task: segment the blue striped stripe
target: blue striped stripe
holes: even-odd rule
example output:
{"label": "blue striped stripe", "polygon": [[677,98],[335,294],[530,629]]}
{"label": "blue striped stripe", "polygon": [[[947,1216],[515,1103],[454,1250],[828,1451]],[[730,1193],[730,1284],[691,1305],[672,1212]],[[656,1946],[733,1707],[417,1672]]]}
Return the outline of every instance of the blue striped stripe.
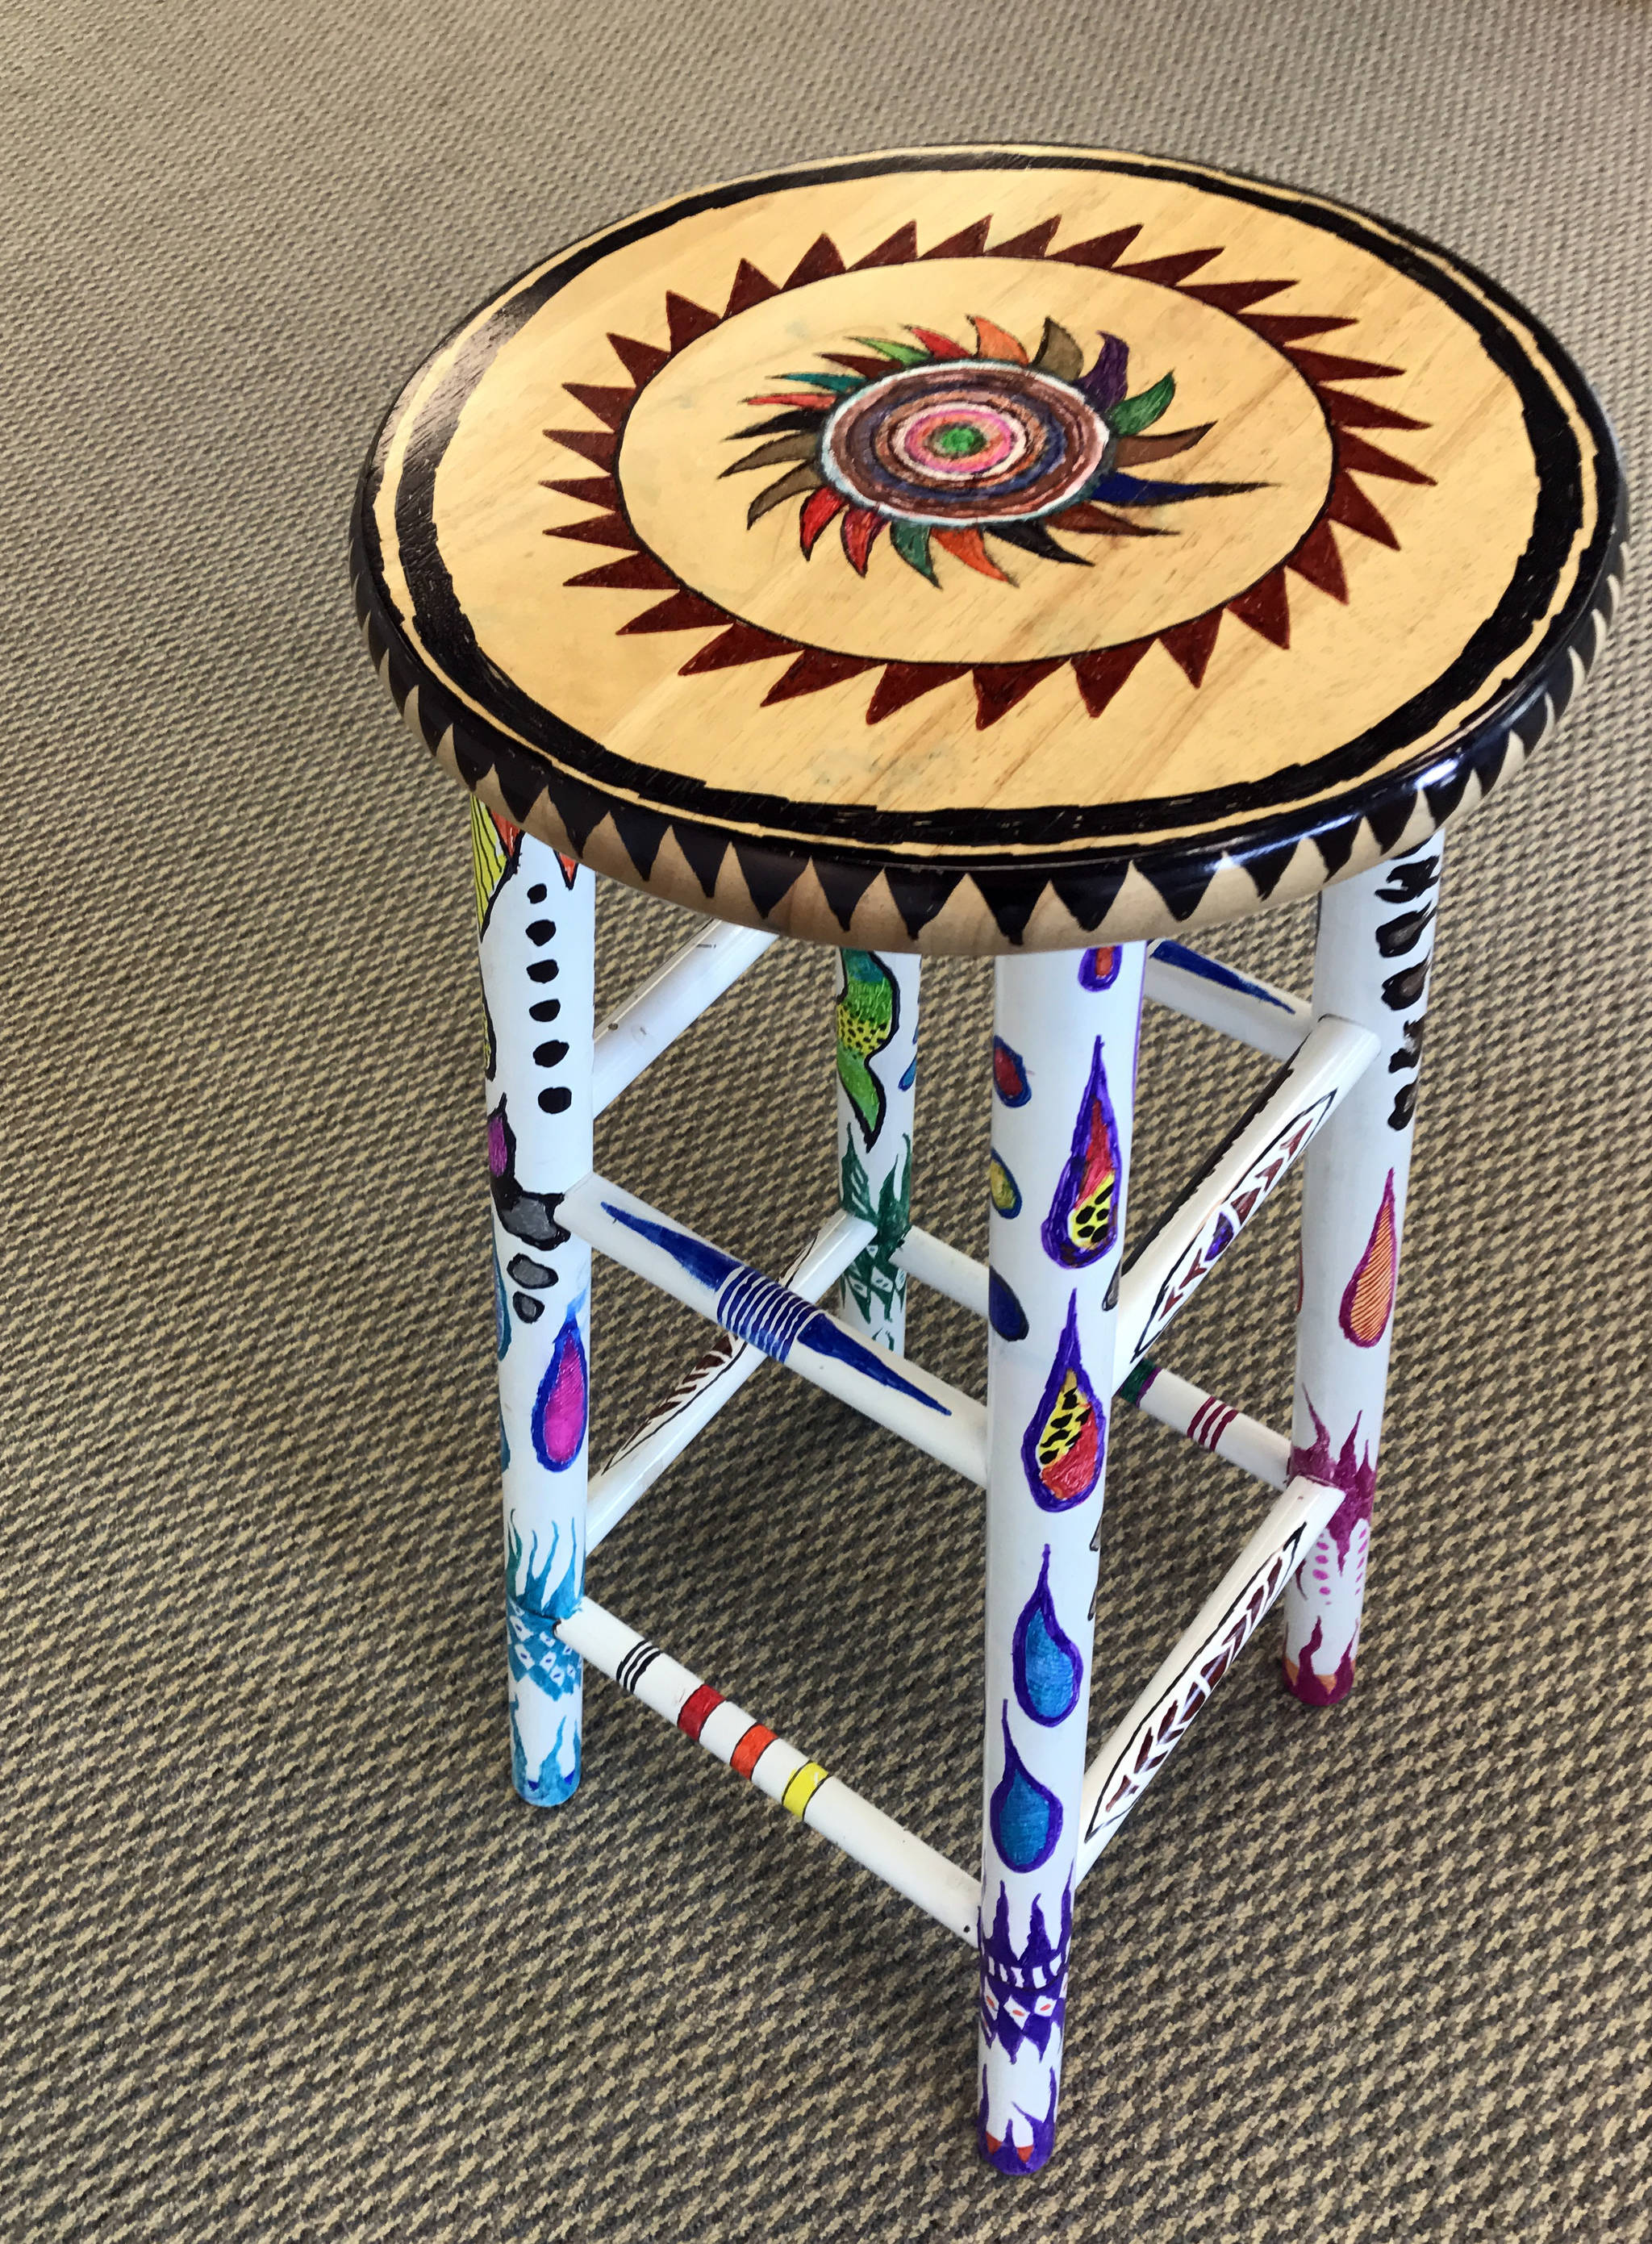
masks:
{"label": "blue striped stripe", "polygon": [[782,1285],[749,1267],[741,1267],[728,1281],[719,1297],[716,1310],[717,1321],[737,1338],[753,1344],[778,1362],[785,1363],[799,1332],[815,1313],[813,1306]]}

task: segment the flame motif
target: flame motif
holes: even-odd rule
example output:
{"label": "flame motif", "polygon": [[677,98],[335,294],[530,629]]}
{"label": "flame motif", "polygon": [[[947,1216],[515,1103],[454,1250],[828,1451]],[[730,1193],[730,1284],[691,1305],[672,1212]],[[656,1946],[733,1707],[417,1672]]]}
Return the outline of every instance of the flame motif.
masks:
{"label": "flame motif", "polygon": [[994,1149],[990,1155],[988,1173],[989,1193],[993,1207],[1004,1218],[1012,1219],[1019,1213],[1023,1203],[1021,1193],[1013,1175]]}
{"label": "flame motif", "polygon": [[1080,1357],[1075,1292],[1071,1295],[1067,1321],[1049,1379],[1021,1443],[1021,1455],[1031,1492],[1041,1510],[1062,1512],[1089,1496],[1099,1480],[1105,1453],[1106,1418]]}
{"label": "flame motif", "polygon": [[1101,991],[1112,987],[1118,977],[1121,956],[1121,946],[1114,945],[1090,949],[1081,954],[1078,972],[1080,985],[1090,991]]}
{"label": "flame motif", "polygon": [[993,1038],[993,1077],[996,1093],[1006,1106],[1018,1107],[1026,1103],[1032,1095],[1024,1065],[1019,1056],[999,1038]]}
{"label": "flame motif", "polygon": [[988,1287],[988,1318],[992,1329],[1007,1342],[1019,1342],[1026,1337],[1029,1330],[1028,1320],[1020,1302],[1013,1291],[996,1271],[990,1271]]}
{"label": "flame motif", "polygon": [[1368,1244],[1343,1294],[1338,1313],[1342,1331],[1357,1346],[1367,1348],[1377,1346],[1387,1330],[1394,1302],[1397,1282],[1397,1227],[1393,1172],[1391,1168]]}
{"label": "flame motif", "polygon": [[510,821],[497,815],[474,795],[470,799],[474,888],[478,930],[484,927],[494,897],[506,878],[515,870],[520,850],[521,829]]}
{"label": "flame motif", "polygon": [[559,1331],[536,1399],[532,1424],[533,1444],[540,1463],[551,1471],[564,1471],[573,1463],[583,1443],[586,1434],[588,1381],[586,1361],[575,1309],[571,1307]]}
{"label": "flame motif", "polygon": [[1012,1639],[1012,1676],[1016,1697],[1023,1711],[1042,1726],[1053,1727],[1066,1720],[1077,1705],[1083,1681],[1083,1654],[1060,1628],[1048,1586],[1052,1548],[1046,1544],[1037,1588],[1017,1621]]}
{"label": "flame motif", "polygon": [[1066,1268],[1092,1266],[1115,1244],[1118,1235],[1118,1192],[1121,1166],[1117,1125],[1107,1090],[1101,1038],[1094,1042],[1090,1075],[1073,1133],[1071,1151],[1040,1234],[1046,1254]]}
{"label": "flame motif", "polygon": [[1027,1873],[1048,1860],[1060,1839],[1064,1821],[1060,1801],[1030,1774],[1017,1754],[1009,1729],[1006,1702],[1000,1710],[1005,1755],[1004,1773],[990,1796],[989,1818],[993,1841],[1002,1862],[1012,1871]]}

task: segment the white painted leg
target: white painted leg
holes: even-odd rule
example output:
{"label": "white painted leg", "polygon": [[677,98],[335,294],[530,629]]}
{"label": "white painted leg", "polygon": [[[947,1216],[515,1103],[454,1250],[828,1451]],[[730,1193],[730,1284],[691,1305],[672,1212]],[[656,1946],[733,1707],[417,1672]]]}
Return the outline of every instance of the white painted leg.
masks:
{"label": "white painted leg", "polygon": [[487,1045],[488,1154],[492,1189],[512,1769],[518,1792],[532,1804],[554,1805],[568,1798],[580,1781],[582,1662],[553,1635],[552,1622],[571,1613],[582,1592],[586,1534],[590,1249],[556,1220],[559,1196],[592,1171],[594,876],[474,803],[472,821]]}
{"label": "white painted leg", "polygon": [[840,1315],[845,1323],[894,1353],[904,1353],[906,1274],[891,1259],[910,1226],[920,961],[916,956],[883,955],[850,949],[837,953],[837,1142],[841,1203],[850,1213],[877,1224],[878,1240],[850,1266],[842,1284]]}
{"label": "white painted leg", "polygon": [[1327,889],[1321,899],[1313,999],[1315,1016],[1336,1015],[1378,1033],[1384,1050],[1312,1144],[1306,1162],[1290,1473],[1335,1484],[1344,1498],[1285,1593],[1284,1673],[1292,1693],[1307,1705],[1331,1705],[1353,1687],[1412,1137],[1412,1124],[1442,854],[1439,835],[1418,850]]}
{"label": "white painted leg", "polygon": [[1099,1537],[1145,949],[1136,945],[1002,958],[997,965],[990,1247],[984,1844],[980,1920],[979,2142],[983,2155],[999,2171],[1019,2175],[1043,2166],[1054,2146],[1076,1856],[1080,1836]]}

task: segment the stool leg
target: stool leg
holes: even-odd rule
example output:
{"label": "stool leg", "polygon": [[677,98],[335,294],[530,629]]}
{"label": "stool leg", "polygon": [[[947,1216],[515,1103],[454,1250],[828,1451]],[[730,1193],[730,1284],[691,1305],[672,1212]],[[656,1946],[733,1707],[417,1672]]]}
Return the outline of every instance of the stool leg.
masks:
{"label": "stool leg", "polygon": [[488,1158],[491,1180],[504,1542],[509,1701],[514,1783],[524,1800],[545,1806],[565,1801],[580,1781],[582,1661],[554,1638],[551,1622],[570,1612],[582,1593],[586,1527],[590,1249],[557,1223],[558,1197],[592,1167],[593,875],[473,802],[472,821],[486,1041]]}
{"label": "stool leg", "polygon": [[999,959],[997,968],[990,1254],[983,1879],[979,1918],[978,2136],[982,2154],[1000,2171],[1017,2175],[1041,2167],[1053,2150],[1085,1753],[1100,1517],[1145,949],[1136,945]]}
{"label": "stool leg", "polygon": [[1321,898],[1313,996],[1315,1013],[1353,1020],[1380,1036],[1384,1051],[1313,1143],[1305,1159],[1291,1472],[1306,1472],[1344,1489],[1344,1499],[1283,1596],[1287,1685],[1305,1705],[1330,1705],[1347,1695],[1354,1679],[1413,1130],[1413,1115],[1442,857],[1439,835],[1417,850],[1326,890]]}
{"label": "stool leg", "polygon": [[916,956],[877,954],[851,949],[837,953],[836,1049],[837,1068],[837,1143],[841,1203],[849,1212],[877,1224],[879,1237],[843,1274],[839,1315],[851,1327],[897,1354],[904,1353],[905,1275],[890,1258],[909,1228],[921,960]]}

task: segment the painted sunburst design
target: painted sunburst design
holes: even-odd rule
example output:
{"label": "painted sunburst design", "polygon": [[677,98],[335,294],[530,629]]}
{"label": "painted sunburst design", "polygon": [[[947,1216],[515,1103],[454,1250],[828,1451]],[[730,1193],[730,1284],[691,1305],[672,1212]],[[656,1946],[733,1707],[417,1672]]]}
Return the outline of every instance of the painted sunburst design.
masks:
{"label": "painted sunburst design", "polygon": [[924,326],[908,328],[913,341],[858,336],[870,355],[819,353],[836,372],[790,371],[775,378],[802,388],[747,398],[748,405],[783,409],[737,432],[734,440],[767,439],[723,472],[728,475],[782,465],[784,472],[751,503],[747,526],[793,497],[800,500],[799,541],[805,559],[834,521],[848,562],[864,577],[873,546],[885,531],[899,559],[938,588],[937,548],[976,572],[1005,583],[1017,580],[986,548],[985,537],[1047,561],[1089,566],[1084,556],[1055,539],[1054,527],[1084,537],[1154,537],[1173,533],[1131,520],[1118,509],[1150,508],[1256,490],[1256,483],[1149,480],[1127,470],[1193,449],[1215,423],[1148,436],[1175,396],[1174,370],[1134,395],[1127,394],[1128,345],[1105,331],[1094,364],[1086,372],[1082,347],[1062,324],[1046,317],[1036,354],[985,315],[972,315],[975,350]]}
{"label": "painted sunburst design", "polygon": [[[623,385],[565,384],[570,395],[601,425],[584,429],[549,429],[551,439],[584,458],[599,472],[546,485],[599,510],[590,519],[548,529],[545,535],[620,549],[620,558],[569,578],[573,585],[664,596],[620,627],[621,633],[714,632],[680,667],[680,675],[787,658],[787,666],[762,697],[764,706],[809,693],[874,671],[879,673],[865,713],[874,725],[934,689],[970,677],[981,728],[1006,714],[1047,677],[1072,671],[1084,708],[1098,718],[1156,644],[1196,687],[1202,684],[1226,612],[1281,650],[1290,644],[1290,576],[1344,603],[1348,597],[1337,530],[1398,549],[1399,540],[1357,477],[1428,484],[1434,479],[1360,432],[1417,430],[1428,425],[1343,387],[1398,376],[1400,368],[1307,348],[1308,340],[1353,324],[1348,315],[1278,314],[1255,308],[1297,284],[1286,278],[1200,283],[1193,277],[1222,253],[1217,247],[1122,262],[1141,229],[1136,225],[1053,250],[1060,220],[1052,219],[990,247],[987,218],[919,253],[916,224],[909,222],[850,267],[829,233],[816,240],[786,280],[777,282],[741,258],[720,314],[667,290],[665,344],[613,334],[609,339],[630,380]],[[1198,616],[1119,645],[1084,652],[998,664],[911,662],[839,652],[804,644],[742,619],[687,586],[644,544],[626,516],[615,470],[626,422],[640,395],[676,353],[771,296],[860,268],[986,257],[1084,266],[1175,290],[1239,321],[1280,352],[1312,389],[1332,440],[1333,468],[1324,505],[1290,551],[1256,582]],[[880,366],[850,361],[836,377],[781,376],[813,382],[812,411],[793,394],[777,409],[809,421],[768,432],[776,437],[808,438],[817,455],[823,427],[843,399],[890,378],[881,348],[868,341]],[[914,331],[915,348],[955,371],[995,360],[999,383],[1012,367],[1031,370],[1041,359],[989,321],[977,321],[978,352],[967,355],[950,339]],[[985,532],[978,523],[946,532],[965,536],[968,551],[952,556],[1002,572],[985,549],[985,536],[1054,560],[1081,558],[1058,546],[1040,515],[1009,526],[1026,534],[1005,538],[1004,523]],[[1105,507],[1124,527],[1093,529],[1070,517],[1100,503],[1088,484],[1067,505],[1066,530],[1108,536],[1154,534],[1114,496]],[[844,543],[852,563],[869,553],[884,510],[856,505],[823,477],[820,489],[846,500],[832,517],[859,511],[874,517]],[[1146,436],[1147,419],[1132,430],[1107,423],[1112,439],[1192,445],[1195,431]],[[1135,412],[1151,411],[1161,389],[1168,407],[1164,376],[1130,401]],[[1085,379],[1115,380],[1107,342]],[[1111,470],[1121,474],[1147,457],[1114,450]],[[903,531],[908,565],[922,568],[917,537]],[[936,547],[950,550],[932,524],[924,547],[932,568]],[[1176,486],[1159,486],[1148,504],[1162,505]],[[810,464],[802,454],[789,465],[783,483]],[[817,497],[797,481],[800,513]],[[1184,487],[1188,495],[1215,496],[1209,485]],[[967,540],[967,526],[983,538],[980,552]]]}

